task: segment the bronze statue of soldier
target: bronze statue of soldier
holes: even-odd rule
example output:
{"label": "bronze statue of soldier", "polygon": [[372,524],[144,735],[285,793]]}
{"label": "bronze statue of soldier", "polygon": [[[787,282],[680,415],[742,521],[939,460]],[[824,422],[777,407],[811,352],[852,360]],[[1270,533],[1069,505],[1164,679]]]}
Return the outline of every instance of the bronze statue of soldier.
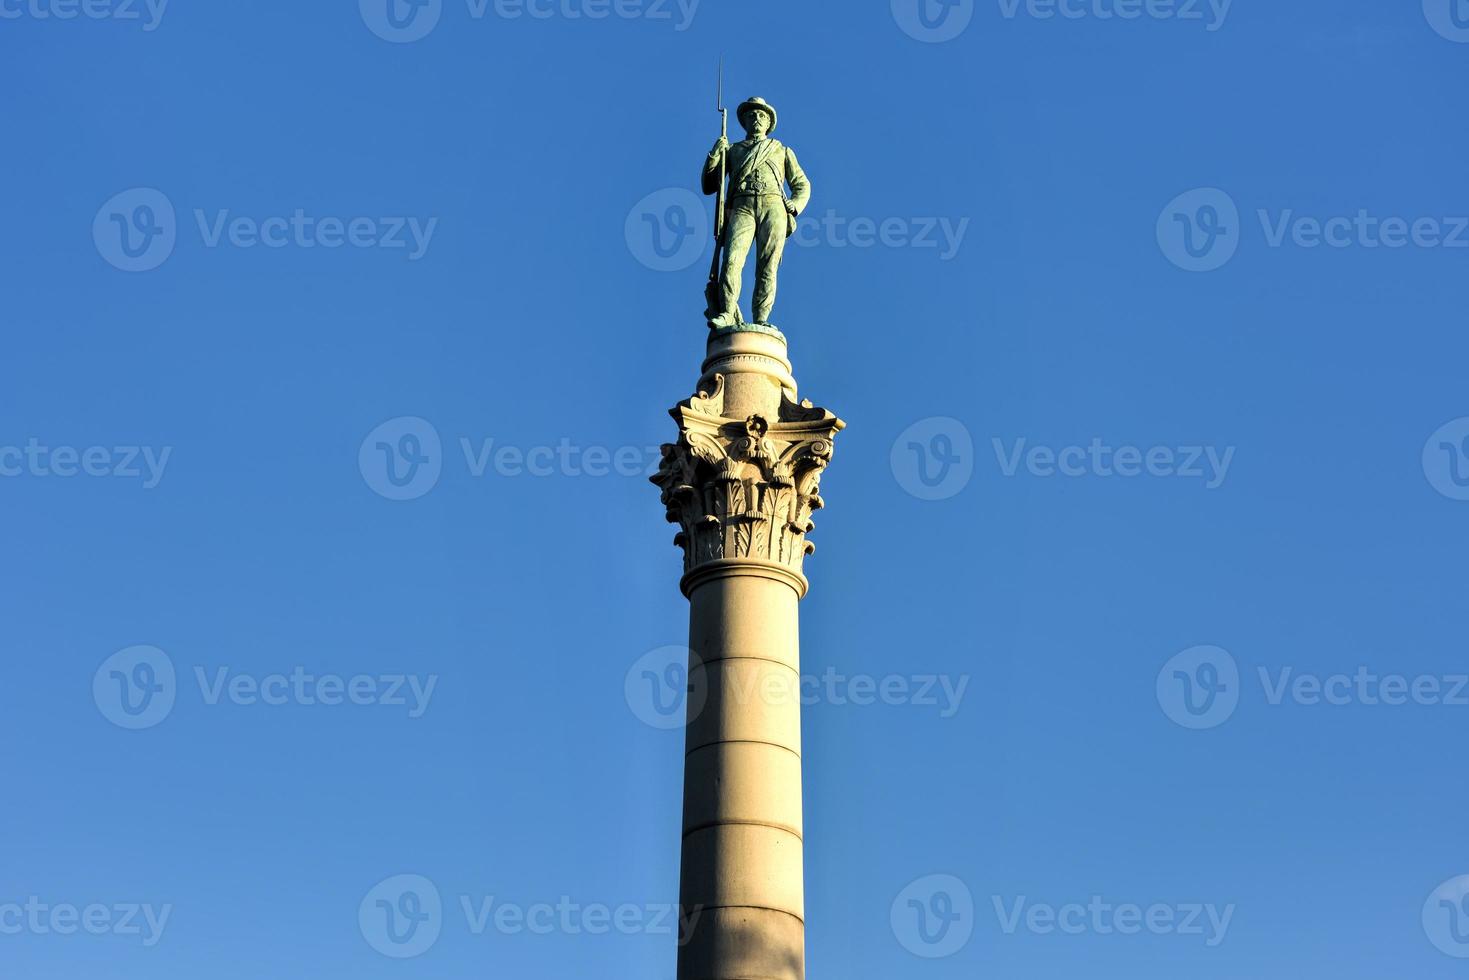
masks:
{"label": "bronze statue of soldier", "polygon": [[[760,97],[751,97],[737,108],[736,117],[747,133],[746,139],[731,145],[723,135],[716,141],[704,164],[701,183],[705,194],[714,195],[726,190],[726,199],[723,226],[723,262],[716,289],[710,289],[709,326],[730,328],[743,322],[739,301],[743,271],[752,243],[757,253],[752,308],[754,324],[768,326],[777,288],[777,275],[787,237],[795,231],[796,220],[810,199],[810,183],[791,149],[769,135],[777,125],[776,109]],[[725,173],[728,190],[720,186]]]}

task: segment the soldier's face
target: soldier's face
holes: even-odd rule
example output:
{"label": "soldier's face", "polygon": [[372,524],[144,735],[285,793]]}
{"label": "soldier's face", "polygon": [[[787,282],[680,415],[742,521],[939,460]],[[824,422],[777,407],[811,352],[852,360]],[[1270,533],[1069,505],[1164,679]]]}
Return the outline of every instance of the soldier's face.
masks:
{"label": "soldier's face", "polygon": [[750,136],[762,136],[769,130],[769,116],[764,110],[752,109],[745,114],[745,127]]}

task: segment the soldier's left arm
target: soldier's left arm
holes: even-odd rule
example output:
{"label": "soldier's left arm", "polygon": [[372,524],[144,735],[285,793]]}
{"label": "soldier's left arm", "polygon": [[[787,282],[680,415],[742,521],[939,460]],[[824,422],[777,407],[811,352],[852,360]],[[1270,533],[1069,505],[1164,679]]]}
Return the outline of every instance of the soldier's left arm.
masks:
{"label": "soldier's left arm", "polygon": [[785,165],[786,177],[791,189],[790,203],[794,210],[795,214],[799,215],[805,209],[810,197],[810,182],[800,165],[794,152],[790,147],[785,146]]}

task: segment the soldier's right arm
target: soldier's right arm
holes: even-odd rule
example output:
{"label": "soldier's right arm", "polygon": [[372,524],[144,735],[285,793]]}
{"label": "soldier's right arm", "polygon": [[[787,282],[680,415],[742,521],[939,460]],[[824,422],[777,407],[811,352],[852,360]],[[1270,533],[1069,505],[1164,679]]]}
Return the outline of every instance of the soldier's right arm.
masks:
{"label": "soldier's right arm", "polygon": [[708,156],[702,172],[702,191],[707,195],[712,195],[717,193],[719,189],[719,170],[721,161],[727,156],[729,144],[725,137],[720,137],[715,143]]}

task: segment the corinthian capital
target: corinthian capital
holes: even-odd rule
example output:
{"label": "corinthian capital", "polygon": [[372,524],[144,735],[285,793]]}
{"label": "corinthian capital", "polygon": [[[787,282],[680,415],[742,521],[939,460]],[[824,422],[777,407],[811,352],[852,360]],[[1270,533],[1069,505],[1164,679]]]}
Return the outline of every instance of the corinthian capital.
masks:
{"label": "corinthian capital", "polygon": [[804,557],[815,549],[805,536],[813,529],[812,514],[824,505],[819,492],[820,476],[832,457],[834,437],[845,424],[829,411],[784,397],[773,420],[755,413],[742,419],[725,415],[724,375],[715,374],[712,391],[701,392],[675,406],[670,412],[680,428],[678,442],[662,446],[662,462],[651,482],[660,487],[668,521],[681,527],[673,542],[684,549],[685,575],[712,561],[740,559],[779,564],[800,576]]}

